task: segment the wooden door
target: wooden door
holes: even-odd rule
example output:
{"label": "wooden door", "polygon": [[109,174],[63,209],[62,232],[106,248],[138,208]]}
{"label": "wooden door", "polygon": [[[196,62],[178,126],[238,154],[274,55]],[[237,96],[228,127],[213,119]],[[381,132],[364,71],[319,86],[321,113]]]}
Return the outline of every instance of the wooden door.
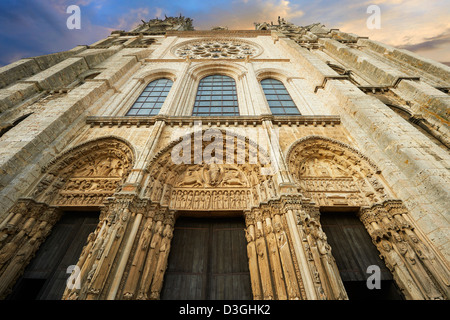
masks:
{"label": "wooden door", "polygon": [[246,242],[244,230],[245,226],[243,219],[236,218],[216,219],[192,218],[179,218],[176,222],[168,264],[160,299],[173,300],[195,300],[252,299],[250,277],[246,247]]}
{"label": "wooden door", "polygon": [[[332,254],[336,261],[340,274],[350,300],[351,299],[400,299],[402,298],[393,280],[392,275],[379,255],[379,251],[373,243],[370,236],[364,226],[355,213],[339,212],[328,212],[322,213],[320,219],[323,230],[332,249]],[[372,265],[377,265],[380,269],[380,273],[381,289],[368,289],[367,284],[368,277],[372,275],[372,272],[367,273],[367,268]]]}
{"label": "wooden door", "polygon": [[99,216],[98,212],[65,212],[61,218],[53,228],[51,234],[41,246],[35,256],[26,268],[24,273],[15,286],[12,293],[8,298],[15,300],[60,300],[66,287],[66,282],[70,275],[67,271],[68,267],[77,263],[80,255],[90,233],[94,231],[98,223]]}

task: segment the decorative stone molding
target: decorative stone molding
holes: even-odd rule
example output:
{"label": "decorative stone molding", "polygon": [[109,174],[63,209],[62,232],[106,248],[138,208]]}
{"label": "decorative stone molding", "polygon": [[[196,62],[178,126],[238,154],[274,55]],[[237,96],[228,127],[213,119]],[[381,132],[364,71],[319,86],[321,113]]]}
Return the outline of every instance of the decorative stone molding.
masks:
{"label": "decorative stone molding", "polygon": [[355,149],[337,140],[319,136],[308,136],[296,142],[288,149],[286,157],[291,174],[300,187],[304,196],[311,198],[320,206],[347,206],[354,207],[367,206],[390,197],[387,190],[377,175],[381,172],[372,161]]}
{"label": "decorative stone molding", "polygon": [[254,43],[240,39],[214,38],[186,41],[173,47],[171,51],[174,55],[181,58],[198,59],[233,59],[244,60],[250,58],[254,58],[260,55],[263,51],[262,47]]}
{"label": "decorative stone molding", "polygon": [[175,126],[191,126],[199,121],[209,126],[238,126],[236,125],[253,126],[260,125],[266,120],[271,121],[276,125],[301,126],[333,126],[341,124],[339,116],[312,116],[308,115],[292,116],[281,116],[265,115],[263,116],[249,116],[227,117],[196,117],[188,116],[184,117],[164,116],[142,117],[119,116],[117,117],[101,117],[91,116],[86,118],[86,123],[91,125],[100,127],[107,126],[111,127],[116,126],[120,127],[141,126],[148,127],[154,125],[156,121],[164,121],[166,125]]}
{"label": "decorative stone molding", "polygon": [[131,170],[134,157],[134,153],[131,147],[121,139],[113,137],[106,137],[87,142],[73,148],[65,152],[42,168],[42,172],[46,174],[40,181],[31,193],[30,196],[38,201],[57,206],[100,206],[106,197],[111,196],[116,192]]}

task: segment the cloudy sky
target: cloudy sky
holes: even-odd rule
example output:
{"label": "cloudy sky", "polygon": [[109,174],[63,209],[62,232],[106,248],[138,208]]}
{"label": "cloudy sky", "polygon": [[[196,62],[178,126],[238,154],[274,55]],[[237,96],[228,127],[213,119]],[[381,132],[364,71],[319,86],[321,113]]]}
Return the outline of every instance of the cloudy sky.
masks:
{"label": "cloudy sky", "polygon": [[[158,17],[183,15],[193,19],[196,30],[209,29],[215,26],[226,26],[230,29],[254,29],[253,22],[277,22],[278,15],[295,24],[303,26],[316,22],[320,22],[331,28],[364,36],[401,48],[405,48],[438,61],[450,64],[450,0],[341,0],[337,1],[327,0],[216,0],[210,1],[200,0],[22,0],[0,0],[0,67],[19,59],[71,49],[77,45],[88,45],[108,36],[114,30],[129,30],[142,21]],[[81,10],[81,30],[68,30],[66,23],[69,16],[66,9],[71,5],[78,5]],[[381,24],[379,29],[368,29],[366,22],[372,13],[367,13],[367,8],[371,5],[376,5],[380,8]]]}

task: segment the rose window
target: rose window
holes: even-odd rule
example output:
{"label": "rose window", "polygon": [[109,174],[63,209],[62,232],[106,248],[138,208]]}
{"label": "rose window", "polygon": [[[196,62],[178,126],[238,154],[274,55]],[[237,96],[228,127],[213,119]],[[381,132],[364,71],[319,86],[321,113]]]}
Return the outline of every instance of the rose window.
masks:
{"label": "rose window", "polygon": [[219,41],[198,41],[189,43],[176,47],[174,51],[175,55],[182,58],[201,59],[245,59],[246,57],[253,58],[261,53],[261,49],[251,44],[240,42],[233,40],[225,40]]}

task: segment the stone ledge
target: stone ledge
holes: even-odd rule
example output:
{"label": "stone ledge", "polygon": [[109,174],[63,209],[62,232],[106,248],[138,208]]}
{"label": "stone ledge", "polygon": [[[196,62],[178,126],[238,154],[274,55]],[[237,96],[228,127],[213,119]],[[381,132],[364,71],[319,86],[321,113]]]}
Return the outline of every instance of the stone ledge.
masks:
{"label": "stone ledge", "polygon": [[267,36],[271,36],[271,30],[214,30],[216,31],[208,30],[200,30],[198,31],[166,31],[165,34],[166,37],[176,36],[177,37],[222,37],[226,36],[241,37],[248,37]]}
{"label": "stone ledge", "polygon": [[275,116],[271,115],[257,116],[222,117],[195,117],[191,116],[181,117],[164,116],[160,115],[151,117],[131,117],[127,116],[113,117],[103,117],[91,116],[86,118],[86,123],[91,125],[91,127],[98,126],[102,127],[107,126],[111,127],[116,126],[120,127],[124,126],[128,127],[133,126],[150,126],[158,121],[162,121],[171,126],[191,126],[200,121],[209,126],[217,125],[232,126],[242,125],[247,126],[252,126],[261,125],[265,121],[272,121],[275,125],[304,126],[333,126],[341,124],[339,116],[313,116],[309,115],[299,116]]}

